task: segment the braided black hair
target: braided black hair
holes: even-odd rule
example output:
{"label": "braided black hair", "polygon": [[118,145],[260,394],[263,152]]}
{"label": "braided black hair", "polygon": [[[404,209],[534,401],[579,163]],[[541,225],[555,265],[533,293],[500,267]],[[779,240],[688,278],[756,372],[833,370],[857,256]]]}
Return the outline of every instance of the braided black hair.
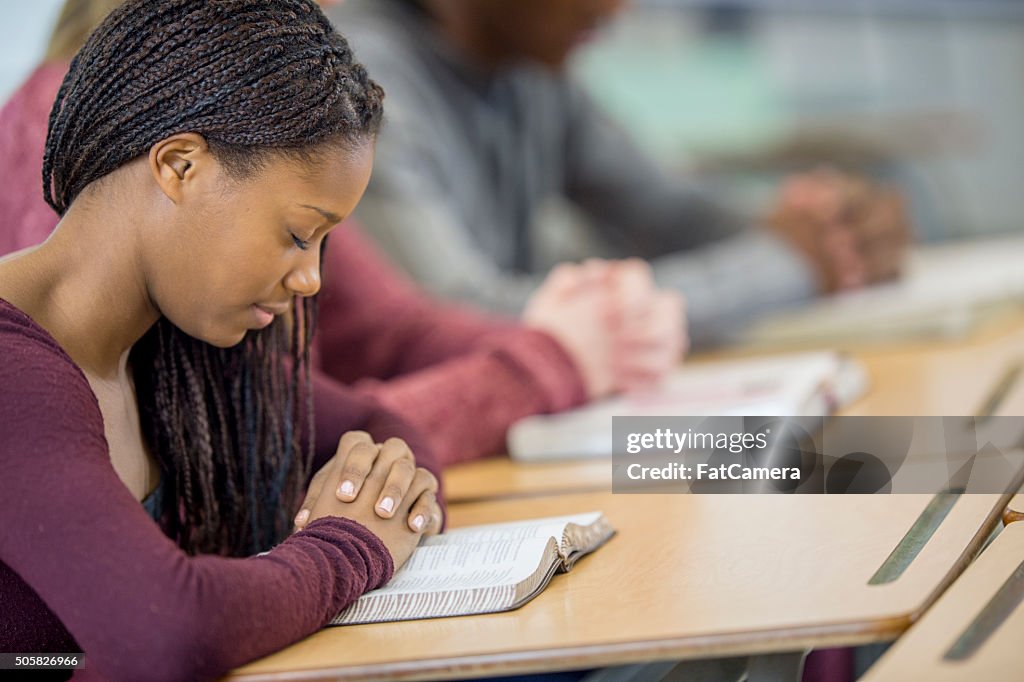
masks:
{"label": "braided black hair", "polygon": [[[181,131],[201,134],[229,173],[242,178],[259,171],[271,153],[313,162],[332,146],[352,147],[372,139],[381,124],[383,93],[354,59],[348,45],[310,0],[128,0],[103,21],[72,61],[51,112],[43,165],[45,200],[62,216],[85,187],[147,151],[155,143]],[[187,336],[163,318],[133,348],[130,356],[143,430],[164,478],[164,527],[186,551],[244,555],[266,548],[287,534],[309,471],[313,442],[308,350],[315,319],[314,299],[296,299],[292,319],[279,318],[267,329],[250,333],[235,348],[219,349]]]}
{"label": "braided black hair", "polygon": [[381,120],[383,93],[354,59],[347,43],[312,2],[302,0],[128,0],[108,16],[73,59],[51,113],[43,166],[44,198],[61,216],[76,196],[88,184],[147,151],[155,142],[180,132],[199,132],[232,170],[243,174],[256,169],[268,150],[292,152],[305,160],[307,151],[328,139],[358,140],[376,132]]}

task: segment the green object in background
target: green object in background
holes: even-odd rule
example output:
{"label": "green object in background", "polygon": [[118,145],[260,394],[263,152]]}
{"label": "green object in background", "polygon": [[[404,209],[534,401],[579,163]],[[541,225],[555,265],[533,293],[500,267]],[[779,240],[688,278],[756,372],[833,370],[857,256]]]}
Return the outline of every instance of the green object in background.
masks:
{"label": "green object in background", "polygon": [[697,36],[666,35],[648,35],[649,40],[618,39],[614,36],[581,52],[574,63],[574,72],[595,99],[611,116],[625,125],[646,150],[664,162],[672,164],[693,154],[746,151],[772,143],[784,133],[786,120],[783,104],[759,65],[755,48],[739,36]]}

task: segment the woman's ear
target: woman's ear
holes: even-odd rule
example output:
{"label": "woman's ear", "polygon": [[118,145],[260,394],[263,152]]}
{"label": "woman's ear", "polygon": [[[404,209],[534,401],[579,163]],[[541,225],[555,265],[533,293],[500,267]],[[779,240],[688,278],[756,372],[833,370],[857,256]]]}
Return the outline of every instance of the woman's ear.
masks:
{"label": "woman's ear", "polygon": [[166,196],[175,204],[179,203],[212,161],[212,157],[205,139],[197,133],[181,133],[169,137],[154,144],[150,149],[148,157],[149,168],[154,179]]}

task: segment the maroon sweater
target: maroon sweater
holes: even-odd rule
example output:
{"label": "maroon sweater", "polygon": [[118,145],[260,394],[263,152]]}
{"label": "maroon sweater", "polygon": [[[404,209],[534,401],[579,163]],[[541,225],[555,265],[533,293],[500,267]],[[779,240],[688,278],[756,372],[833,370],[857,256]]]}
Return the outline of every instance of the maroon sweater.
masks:
{"label": "maroon sweater", "polygon": [[[86,666],[74,679],[173,680],[214,678],[238,665],[281,648],[317,630],[359,595],[386,582],[394,571],[388,550],[375,535],[356,522],[332,517],[316,520],[262,557],[186,556],[158,527],[120,481],[110,462],[100,407],[83,373],[47,332],[14,306],[0,299],[0,518],[5,524],[0,543],[0,652],[85,652]],[[314,470],[330,457],[342,432],[362,427],[380,438],[396,436],[408,439],[422,464],[432,464],[429,451],[414,431],[366,397],[354,396],[336,384],[319,382],[314,388],[318,450]]]}
{"label": "maroon sweater", "polygon": [[[515,420],[530,414],[561,411],[582,403],[586,395],[580,374],[562,347],[547,334],[525,328],[513,321],[484,315],[467,307],[446,304],[429,297],[396,270],[350,222],[331,233],[325,259],[316,355],[324,372],[343,382],[357,382],[358,391],[371,395],[422,431],[442,463],[447,464],[504,451],[506,430]],[[44,241],[59,219],[42,198],[40,176],[49,112],[66,69],[65,63],[42,64],[0,110],[0,256]]]}

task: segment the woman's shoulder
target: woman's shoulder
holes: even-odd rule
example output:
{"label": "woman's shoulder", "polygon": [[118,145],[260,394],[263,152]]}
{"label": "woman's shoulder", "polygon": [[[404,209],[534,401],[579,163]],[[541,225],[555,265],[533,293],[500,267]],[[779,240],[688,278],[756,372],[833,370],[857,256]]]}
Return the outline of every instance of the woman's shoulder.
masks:
{"label": "woman's shoulder", "polygon": [[65,418],[84,417],[94,425],[97,421],[102,429],[102,419],[93,393],[83,373],[53,337],[25,313],[5,300],[0,299],[0,357],[0,411],[8,420],[16,414],[37,412],[44,407],[47,413],[62,413]]}
{"label": "woman's shoulder", "polygon": [[5,352],[1,361],[5,367],[14,364],[12,360],[17,359],[26,360],[34,364],[39,359],[55,364],[55,368],[66,366],[77,374],[81,374],[73,361],[50,334],[27,314],[14,305],[0,297],[0,339]]}

